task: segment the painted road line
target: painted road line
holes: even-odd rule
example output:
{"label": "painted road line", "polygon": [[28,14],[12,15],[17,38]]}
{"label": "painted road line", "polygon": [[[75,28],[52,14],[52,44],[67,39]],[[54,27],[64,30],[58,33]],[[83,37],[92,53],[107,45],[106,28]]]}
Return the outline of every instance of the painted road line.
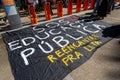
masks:
{"label": "painted road line", "polygon": [[74,80],[70,74],[68,74],[65,78],[65,80]]}

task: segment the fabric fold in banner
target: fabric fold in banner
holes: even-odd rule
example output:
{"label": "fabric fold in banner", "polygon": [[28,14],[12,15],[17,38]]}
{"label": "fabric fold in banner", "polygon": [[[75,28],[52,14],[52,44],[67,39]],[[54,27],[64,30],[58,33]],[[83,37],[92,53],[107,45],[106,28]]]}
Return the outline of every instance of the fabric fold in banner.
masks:
{"label": "fabric fold in banner", "polygon": [[73,70],[81,65],[89,59],[98,48],[110,40],[112,39],[110,38],[106,38],[102,36],[102,29],[112,26],[108,24],[100,21],[93,21],[89,19],[84,19],[80,20],[79,16],[74,15],[69,17],[38,25],[34,27],[30,27],[23,29],[11,32],[6,33],[2,35],[7,48],[9,59],[14,77],[15,77],[15,80],[61,80]]}

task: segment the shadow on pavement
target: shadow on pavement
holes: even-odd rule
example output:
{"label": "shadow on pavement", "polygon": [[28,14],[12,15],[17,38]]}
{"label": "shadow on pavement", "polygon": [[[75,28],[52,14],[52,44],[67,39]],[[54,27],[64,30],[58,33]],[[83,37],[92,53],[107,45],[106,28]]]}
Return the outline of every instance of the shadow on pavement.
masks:
{"label": "shadow on pavement", "polygon": [[103,55],[102,56],[103,61],[106,62],[106,63],[108,67],[109,68],[105,67],[108,69],[104,69],[108,71],[105,72],[105,76],[109,79],[106,80],[120,80],[120,64],[119,66],[120,62],[120,46],[118,42],[116,41],[112,43],[112,44],[116,45],[110,48],[108,48],[109,50],[108,49],[109,54],[106,54],[106,53]]}
{"label": "shadow on pavement", "polygon": [[[113,49],[117,51],[113,51],[114,53],[115,54],[107,55],[103,55],[102,57],[105,61],[109,61],[111,63],[119,64],[120,62],[120,55],[118,47],[117,49]],[[119,47],[120,47],[120,46],[119,45]],[[120,67],[119,68],[120,70]]]}
{"label": "shadow on pavement", "polygon": [[110,80],[120,80],[120,70],[114,69],[116,70],[110,70],[108,74],[108,77],[110,77]]}
{"label": "shadow on pavement", "polygon": [[104,29],[103,32],[102,32],[104,37],[119,38],[120,38],[120,25],[114,25],[114,26],[107,28]]}
{"label": "shadow on pavement", "polygon": [[[105,18],[101,19],[96,15],[92,16],[93,15],[89,15],[89,13],[84,16],[79,18],[82,19],[86,19],[95,21],[102,20]],[[90,12],[90,14],[91,14],[91,13]]]}

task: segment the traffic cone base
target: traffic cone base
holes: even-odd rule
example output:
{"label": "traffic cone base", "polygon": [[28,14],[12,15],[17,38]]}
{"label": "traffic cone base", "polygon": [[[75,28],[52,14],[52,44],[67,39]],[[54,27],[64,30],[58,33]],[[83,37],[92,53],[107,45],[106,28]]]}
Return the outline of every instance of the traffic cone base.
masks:
{"label": "traffic cone base", "polygon": [[32,24],[38,24],[38,19],[36,14],[34,5],[28,5],[28,12],[30,17],[31,23]]}

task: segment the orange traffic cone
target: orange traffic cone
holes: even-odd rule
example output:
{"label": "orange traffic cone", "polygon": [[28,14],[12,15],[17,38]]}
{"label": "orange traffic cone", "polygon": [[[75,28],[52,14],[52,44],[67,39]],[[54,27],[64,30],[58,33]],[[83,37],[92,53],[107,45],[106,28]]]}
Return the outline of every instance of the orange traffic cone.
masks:
{"label": "orange traffic cone", "polygon": [[81,0],[77,0],[76,3],[76,12],[80,12],[81,10]]}
{"label": "orange traffic cone", "polygon": [[68,14],[72,14],[72,0],[68,0]]}
{"label": "orange traffic cone", "polygon": [[52,19],[50,7],[50,3],[49,2],[45,2],[44,4],[44,8],[46,19],[47,20],[51,20]]}
{"label": "orange traffic cone", "polygon": [[58,17],[62,17],[63,15],[63,8],[62,1],[57,1],[57,15]]}
{"label": "orange traffic cone", "polygon": [[38,23],[38,19],[36,14],[34,5],[28,5],[28,12],[30,17],[31,23],[32,24],[37,24]]}
{"label": "orange traffic cone", "polygon": [[84,10],[88,10],[88,0],[84,0]]}
{"label": "orange traffic cone", "polygon": [[90,9],[93,9],[95,5],[95,0],[91,0]]}

